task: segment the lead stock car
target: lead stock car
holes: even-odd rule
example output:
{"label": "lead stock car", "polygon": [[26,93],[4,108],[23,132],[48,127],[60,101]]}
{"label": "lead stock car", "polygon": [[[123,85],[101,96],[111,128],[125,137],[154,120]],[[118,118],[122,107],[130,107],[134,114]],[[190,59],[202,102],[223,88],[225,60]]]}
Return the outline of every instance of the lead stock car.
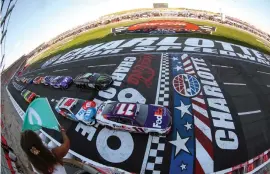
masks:
{"label": "lead stock car", "polygon": [[62,97],[57,104],[56,103],[55,109],[59,114],[71,120],[75,121],[79,121],[86,124],[87,125],[94,125],[96,122],[95,118],[96,112],[96,104],[94,101],[90,101],[74,98]]}
{"label": "lead stock car", "polygon": [[98,123],[105,126],[110,128],[124,130],[132,132],[141,133],[164,134],[168,134],[171,128],[171,124],[172,120],[170,111],[164,106],[142,104],[136,103],[129,103],[110,101],[106,101],[99,106],[97,112],[96,119]]}

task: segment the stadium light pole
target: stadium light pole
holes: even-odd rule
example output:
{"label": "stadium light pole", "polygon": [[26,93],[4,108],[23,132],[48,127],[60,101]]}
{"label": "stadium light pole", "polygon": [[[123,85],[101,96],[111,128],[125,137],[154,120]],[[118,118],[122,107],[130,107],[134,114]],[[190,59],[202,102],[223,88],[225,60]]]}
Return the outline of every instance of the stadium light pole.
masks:
{"label": "stadium light pole", "polygon": [[3,8],[4,2],[6,0],[1,0],[1,13]]}
{"label": "stadium light pole", "polygon": [[[15,6],[15,4],[12,5],[12,6],[7,12],[3,18],[1,22],[1,28],[2,26],[5,22],[5,21],[14,8]],[[11,1],[10,0],[10,2],[11,2]]]}
{"label": "stadium light pole", "polygon": [[2,35],[1,40],[1,45],[3,41],[3,40],[7,33],[7,31],[6,29]]}
{"label": "stadium light pole", "polygon": [[5,53],[2,57],[0,65],[0,68],[3,64],[3,60],[4,62]]}
{"label": "stadium light pole", "polygon": [[[14,4],[10,7],[11,3],[14,0],[9,0],[9,3],[5,14],[3,18],[1,15],[2,20],[1,18],[1,31],[2,35],[1,40],[1,56],[2,54],[1,60],[1,64],[0,68],[2,65],[2,71],[0,72],[3,72],[5,65],[4,61],[5,59],[5,48],[6,36],[8,28],[9,21],[11,16],[11,14],[18,0],[16,0]],[[1,11],[2,11],[5,0],[1,0],[2,2],[1,7]]]}

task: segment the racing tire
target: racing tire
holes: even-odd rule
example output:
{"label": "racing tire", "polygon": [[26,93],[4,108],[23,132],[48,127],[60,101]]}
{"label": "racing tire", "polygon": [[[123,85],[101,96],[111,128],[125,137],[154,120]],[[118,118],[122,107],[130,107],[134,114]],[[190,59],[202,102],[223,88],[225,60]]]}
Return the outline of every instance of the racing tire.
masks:
{"label": "racing tire", "polygon": [[102,90],[100,86],[96,85],[95,84],[95,89],[99,91]]}
{"label": "racing tire", "polygon": [[163,135],[164,134],[162,134],[155,132],[150,132],[149,134],[153,136],[158,136],[159,137]]}
{"label": "racing tire", "polygon": [[107,126],[104,127],[110,130],[113,130],[113,128],[109,126],[105,125]]}

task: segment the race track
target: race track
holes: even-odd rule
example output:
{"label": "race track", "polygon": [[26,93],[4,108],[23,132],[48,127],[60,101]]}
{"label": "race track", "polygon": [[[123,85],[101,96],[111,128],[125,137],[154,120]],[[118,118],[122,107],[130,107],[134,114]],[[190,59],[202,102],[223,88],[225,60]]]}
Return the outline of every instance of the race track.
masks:
{"label": "race track", "polygon": [[[99,104],[103,101],[109,100],[124,101],[163,105],[168,107],[173,114],[173,125],[171,133],[166,137],[162,137],[118,131],[109,130],[99,125],[92,127],[71,121],[61,117],[55,112],[60,123],[67,129],[67,133],[71,140],[71,149],[81,155],[99,163],[119,168],[129,172],[140,173],[181,173],[210,173],[223,170],[243,163],[259,155],[270,148],[270,119],[270,71],[266,55],[249,50],[249,55],[241,47],[241,54],[251,56],[247,58],[232,56],[232,50],[224,45],[211,46],[210,42],[204,46],[205,41],[197,41],[197,47],[201,49],[206,48],[227,51],[227,55],[213,54],[208,51],[200,51],[190,48],[185,50],[186,46],[195,47],[195,42],[190,43],[184,38],[180,38],[181,49],[161,50],[148,50],[137,52],[124,50],[112,54],[96,55],[83,59],[74,59],[74,52],[59,56],[46,64],[46,61],[40,62],[30,67],[30,72],[22,76],[29,77],[52,75],[67,75],[75,78],[79,73],[92,72],[104,73],[112,75],[115,81],[112,87],[105,91],[99,91],[88,89],[78,89],[74,84],[67,90],[55,89],[49,86],[29,84],[26,88],[42,96],[47,97],[53,109],[58,100],[64,96],[92,100]],[[9,84],[8,89],[23,110],[28,106],[15,87],[25,85],[14,80]],[[61,143],[60,134],[47,130],[45,131]],[[240,49],[233,46],[237,56]],[[113,48],[107,48],[116,50],[119,44]],[[167,40],[166,45],[173,44]]]}

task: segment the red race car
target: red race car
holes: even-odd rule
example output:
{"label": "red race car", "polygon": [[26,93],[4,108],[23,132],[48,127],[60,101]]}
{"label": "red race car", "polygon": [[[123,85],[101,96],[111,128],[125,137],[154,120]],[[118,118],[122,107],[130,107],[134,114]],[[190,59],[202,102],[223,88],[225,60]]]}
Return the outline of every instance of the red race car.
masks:
{"label": "red race car", "polygon": [[34,85],[35,84],[40,84],[44,77],[38,76],[33,80]]}
{"label": "red race car", "polygon": [[30,91],[26,89],[25,89],[21,92],[21,96],[29,103],[30,103],[35,99],[39,97],[41,97],[35,93]]}

